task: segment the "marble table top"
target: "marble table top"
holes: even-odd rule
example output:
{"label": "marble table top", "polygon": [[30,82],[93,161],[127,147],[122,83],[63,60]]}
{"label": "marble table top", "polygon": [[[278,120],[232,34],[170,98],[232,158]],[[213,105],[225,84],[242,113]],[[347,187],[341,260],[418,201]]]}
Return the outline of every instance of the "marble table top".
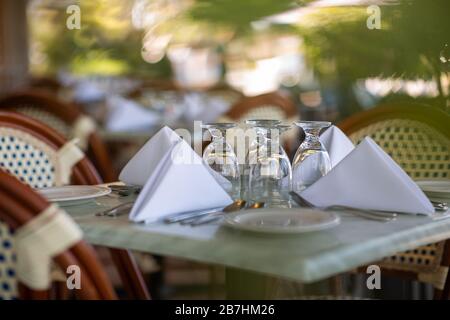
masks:
{"label": "marble table top", "polygon": [[86,240],[92,244],[133,250],[188,259],[201,262],[222,265],[308,283],[318,281],[375,261],[387,256],[422,245],[450,238],[450,219],[435,220],[430,217],[410,215],[401,215],[395,222],[377,222],[358,217],[348,213],[341,213],[341,224],[331,229],[296,235],[284,235],[262,234],[239,231],[215,224],[193,227],[176,224],[153,223],[148,225],[129,222],[127,214],[116,218],[95,216],[95,213],[117,205],[122,202],[134,201],[133,196],[119,198],[115,195],[109,195],[87,203],[64,208],[82,228]]}

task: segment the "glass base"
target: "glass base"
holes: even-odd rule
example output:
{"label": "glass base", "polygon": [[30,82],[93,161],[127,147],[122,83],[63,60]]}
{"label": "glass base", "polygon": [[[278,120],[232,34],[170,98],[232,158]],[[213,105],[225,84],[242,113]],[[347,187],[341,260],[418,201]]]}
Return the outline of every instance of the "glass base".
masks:
{"label": "glass base", "polygon": [[292,201],[289,199],[269,199],[255,198],[249,197],[251,198],[246,199],[247,202],[250,206],[252,203],[259,202],[264,202],[264,208],[291,208],[292,206]]}

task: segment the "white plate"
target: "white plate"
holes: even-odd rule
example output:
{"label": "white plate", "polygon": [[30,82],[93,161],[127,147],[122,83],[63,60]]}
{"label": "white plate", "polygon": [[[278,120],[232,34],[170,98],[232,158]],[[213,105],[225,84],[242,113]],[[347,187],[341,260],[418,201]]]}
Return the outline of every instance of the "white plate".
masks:
{"label": "white plate", "polygon": [[103,196],[108,195],[111,191],[109,187],[95,186],[74,185],[72,186],[54,187],[39,189],[38,192],[43,196],[50,202],[57,202],[61,205],[65,206],[74,205],[94,199]]}
{"label": "white plate", "polygon": [[302,233],[316,231],[330,228],[338,225],[341,222],[339,216],[331,212],[301,208],[284,209],[270,208],[265,209],[258,209],[243,211],[227,215],[224,220],[224,224],[233,228],[249,231],[269,233],[277,233],[281,234],[292,233]]}
{"label": "white plate", "polygon": [[420,180],[416,181],[417,184],[428,196],[435,197],[450,198],[450,180],[443,180],[445,179],[440,180],[436,179],[437,180]]}

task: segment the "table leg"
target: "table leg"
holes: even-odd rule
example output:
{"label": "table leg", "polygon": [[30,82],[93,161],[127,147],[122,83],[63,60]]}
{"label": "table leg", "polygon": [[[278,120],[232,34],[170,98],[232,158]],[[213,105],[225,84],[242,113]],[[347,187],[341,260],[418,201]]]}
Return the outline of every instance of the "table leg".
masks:
{"label": "table leg", "polygon": [[234,300],[263,299],[267,299],[271,297],[271,292],[275,281],[272,277],[258,273],[232,268],[226,268],[226,289],[227,299]]}
{"label": "table leg", "polygon": [[[333,282],[329,279],[324,280],[308,284],[301,284],[289,281],[290,280],[282,280],[266,275],[234,268],[226,268],[226,298],[232,300],[268,299],[292,299],[299,298],[302,296],[318,296],[329,295],[333,288]],[[281,292],[281,296],[278,296],[278,286],[282,283],[279,281],[287,281],[290,287],[294,286],[296,288],[289,290],[291,292],[284,292],[285,296]]]}

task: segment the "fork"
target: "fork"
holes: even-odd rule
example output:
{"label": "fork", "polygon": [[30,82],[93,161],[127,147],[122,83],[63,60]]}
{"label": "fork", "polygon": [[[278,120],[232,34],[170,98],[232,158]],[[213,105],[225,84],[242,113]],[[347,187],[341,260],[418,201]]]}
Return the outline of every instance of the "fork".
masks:
{"label": "fork", "polygon": [[130,201],[132,202],[126,202],[118,205],[112,208],[99,212],[96,213],[95,216],[101,216],[116,217],[126,212],[128,212],[127,209],[129,209],[133,207],[134,203],[134,201]]}
{"label": "fork", "polygon": [[143,187],[132,185],[123,185],[125,186],[119,185],[110,185],[109,188],[114,192],[121,196],[128,196],[132,194],[139,194],[142,188]]}
{"label": "fork", "polygon": [[183,220],[181,223],[183,225],[191,225],[191,226],[204,224],[215,221],[224,215],[233,212],[238,211],[245,207],[247,203],[245,200],[239,200],[236,204],[225,208],[224,210],[211,213],[210,213],[206,215],[193,217],[192,219]]}
{"label": "fork", "polygon": [[[203,220],[202,218],[192,221],[191,220],[188,224],[191,226],[198,226],[214,222],[221,218],[229,212],[224,212],[224,213],[204,218]],[[265,202],[255,202],[250,205],[245,206],[245,210],[257,209],[262,208],[265,206]]]}
{"label": "fork", "polygon": [[335,205],[324,207],[317,207],[299,195],[298,193],[291,191],[290,194],[295,202],[304,207],[312,208],[316,208],[324,210],[345,210],[359,216],[363,217],[367,219],[378,221],[385,221],[383,222],[391,221],[396,219],[397,214],[395,213],[382,212],[364,209],[356,208],[348,206],[339,205]]}
{"label": "fork", "polygon": [[433,205],[436,211],[447,211],[448,209],[448,204],[446,202],[442,202],[430,200],[430,201]]}
{"label": "fork", "polygon": [[246,204],[246,200],[238,199],[228,206],[197,211],[188,212],[174,215],[166,217],[164,220],[165,223],[177,223],[186,224],[190,221],[193,221],[200,218],[212,215],[216,215],[220,213],[237,210],[242,208]]}

